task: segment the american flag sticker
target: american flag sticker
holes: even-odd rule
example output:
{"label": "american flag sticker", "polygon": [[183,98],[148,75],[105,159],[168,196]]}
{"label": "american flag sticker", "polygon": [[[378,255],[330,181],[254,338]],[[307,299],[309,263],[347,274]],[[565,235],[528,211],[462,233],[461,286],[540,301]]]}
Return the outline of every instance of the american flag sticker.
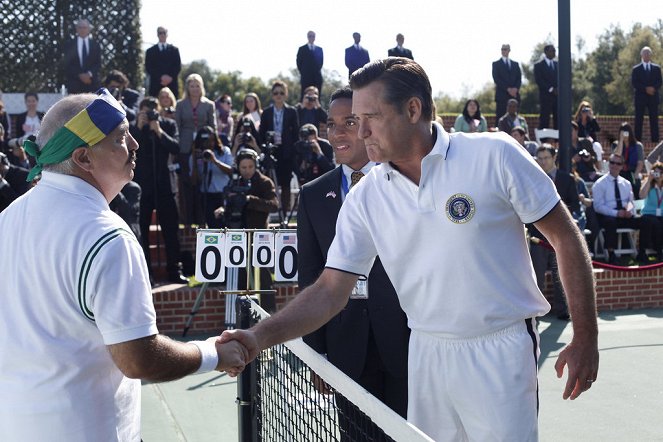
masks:
{"label": "american flag sticker", "polygon": [[296,244],[296,235],[290,234],[286,235],[283,235],[283,244],[286,245],[292,245]]}

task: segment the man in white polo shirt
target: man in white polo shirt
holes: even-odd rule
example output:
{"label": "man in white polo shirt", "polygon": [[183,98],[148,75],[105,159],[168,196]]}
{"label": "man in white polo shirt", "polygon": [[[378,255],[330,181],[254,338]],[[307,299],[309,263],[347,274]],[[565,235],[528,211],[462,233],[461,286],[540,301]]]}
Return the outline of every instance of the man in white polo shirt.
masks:
{"label": "man in white polo shirt", "polygon": [[548,178],[527,153],[506,134],[447,134],[440,125],[432,122],[434,110],[429,79],[419,64],[407,59],[389,59],[372,62],[352,75],[353,109],[371,161],[381,162],[349,193],[339,215],[335,239],[329,251],[326,267],[317,282],[302,292],[286,309],[248,331],[223,332],[221,340],[240,339],[253,357],[261,349],[307,332],[342,308],[358,276],[367,274],[378,254],[397,292],[410,326],[408,419],[435,440],[538,440],[537,412],[538,408],[537,379],[538,336],[534,318],[548,312],[550,307],[537,288],[524,234],[524,223],[534,223],[555,249],[575,333],[572,341],[561,353],[555,366],[559,377],[568,366],[568,378],[562,397],[575,399],[597,379],[598,361],[595,292],[589,256],[582,236]]}
{"label": "man in white polo shirt", "polygon": [[195,372],[228,369],[234,373],[243,368],[244,350],[241,346],[221,347],[212,339],[193,343],[178,343],[158,334],[147,269],[141,246],[124,221],[109,209],[108,204],[132,177],[138,146],[130,134],[124,110],[106,89],[97,94],[72,95],[55,104],[43,119],[36,143],[26,142],[26,150],[37,159],[28,181],[44,170],[39,183],[0,214],[0,268],[6,269],[0,279],[0,434],[3,441],[79,441],[100,440],[140,441],[140,379],[155,381],[173,380]]}

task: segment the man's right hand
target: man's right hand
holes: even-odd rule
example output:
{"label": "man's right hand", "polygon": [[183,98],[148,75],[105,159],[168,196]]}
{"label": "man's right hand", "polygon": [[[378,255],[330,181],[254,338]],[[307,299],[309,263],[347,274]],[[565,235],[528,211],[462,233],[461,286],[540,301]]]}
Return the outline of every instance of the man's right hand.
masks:
{"label": "man's right hand", "polygon": [[245,363],[248,364],[256,358],[260,351],[256,334],[251,330],[241,330],[237,329],[235,330],[227,330],[222,333],[220,337],[217,338],[217,345],[227,343],[234,340],[242,344],[248,353],[248,357],[246,358]]}
{"label": "man's right hand", "polygon": [[219,359],[216,369],[218,371],[225,371],[232,377],[237,376],[245,367],[248,362],[248,350],[238,341],[232,341],[225,343],[219,343],[217,338],[215,344]]}

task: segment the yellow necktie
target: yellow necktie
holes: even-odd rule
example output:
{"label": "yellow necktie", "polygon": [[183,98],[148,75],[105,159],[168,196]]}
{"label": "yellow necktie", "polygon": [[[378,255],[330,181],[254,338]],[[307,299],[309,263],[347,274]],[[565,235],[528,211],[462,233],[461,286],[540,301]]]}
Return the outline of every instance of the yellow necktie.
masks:
{"label": "yellow necktie", "polygon": [[360,171],[356,171],[351,173],[351,187],[357,184],[364,176],[364,174]]}

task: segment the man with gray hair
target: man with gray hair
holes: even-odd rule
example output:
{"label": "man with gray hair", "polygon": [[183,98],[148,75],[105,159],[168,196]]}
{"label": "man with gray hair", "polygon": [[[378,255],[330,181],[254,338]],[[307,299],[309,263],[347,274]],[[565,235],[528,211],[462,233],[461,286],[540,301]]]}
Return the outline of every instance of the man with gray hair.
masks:
{"label": "man with gray hair", "polygon": [[140,379],[156,382],[172,380],[194,373],[226,369],[233,375],[243,367],[241,347],[221,347],[212,340],[178,343],[158,334],[147,269],[141,246],[124,221],[109,209],[108,204],[133,176],[138,145],[130,133],[124,110],[105,88],[97,94],[72,95],[55,104],[45,116],[36,142],[26,141],[26,150],[37,159],[28,181],[41,173],[41,179],[36,187],[10,205],[0,216],[0,267],[12,270],[0,277],[0,322],[3,326],[0,343],[0,389],[4,397],[0,404],[0,432],[5,440],[109,440],[136,441],[140,439]]}
{"label": "man with gray hair", "polygon": [[632,68],[631,82],[634,89],[635,120],[634,129],[635,138],[642,142],[642,129],[644,117],[644,111],[647,107],[649,117],[651,142],[659,142],[658,115],[658,106],[660,101],[659,92],[662,85],[661,67],[651,61],[652,51],[650,47],[646,46],[641,49],[641,62]]}
{"label": "man with gray hair", "polygon": [[93,92],[98,88],[100,83],[99,72],[101,68],[101,49],[98,43],[90,37],[90,32],[92,27],[87,19],[82,18],[75,22],[75,27],[77,36],[68,42],[65,48],[64,57],[64,66],[67,89],[70,94],[88,92]]}

